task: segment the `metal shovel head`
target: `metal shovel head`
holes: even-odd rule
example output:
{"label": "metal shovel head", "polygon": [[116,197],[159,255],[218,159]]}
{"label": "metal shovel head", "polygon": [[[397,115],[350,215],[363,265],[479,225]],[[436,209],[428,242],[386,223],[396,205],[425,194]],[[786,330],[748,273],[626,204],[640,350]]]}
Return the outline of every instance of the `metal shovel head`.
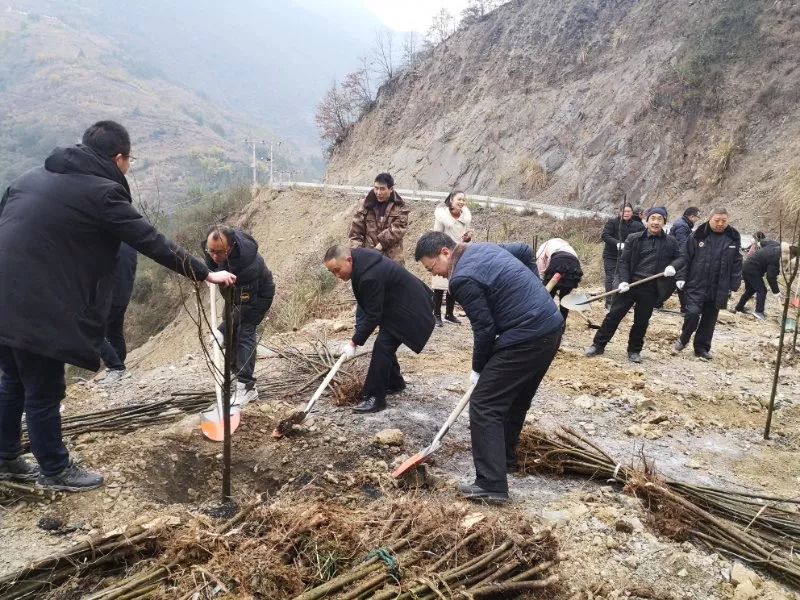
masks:
{"label": "metal shovel head", "polygon": [[[215,405],[213,409],[202,413],[201,431],[205,437],[213,441],[220,442],[224,440],[224,422]],[[237,407],[232,407],[230,415],[230,430],[232,434],[238,427],[240,423],[240,415]]]}
{"label": "metal shovel head", "polygon": [[560,299],[560,305],[569,310],[574,310],[582,312],[585,311],[590,310],[590,305],[591,297],[584,293],[579,294],[571,293]]}
{"label": "metal shovel head", "polygon": [[437,450],[440,444],[432,444],[405,461],[394,470],[391,475],[393,478],[398,479],[427,460],[427,458]]}

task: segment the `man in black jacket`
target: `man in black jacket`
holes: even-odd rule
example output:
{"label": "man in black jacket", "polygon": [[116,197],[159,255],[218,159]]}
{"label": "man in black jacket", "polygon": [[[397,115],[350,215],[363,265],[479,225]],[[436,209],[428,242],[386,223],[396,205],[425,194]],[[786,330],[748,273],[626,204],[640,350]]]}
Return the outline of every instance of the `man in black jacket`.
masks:
{"label": "man in black jacket", "polygon": [[[631,205],[626,203],[619,217],[609,219],[605,225],[601,237],[605,244],[602,256],[605,273],[605,291],[610,291],[615,288],[620,280],[618,276],[618,266],[621,253],[624,249],[625,241],[631,233],[642,232],[645,228],[641,221],[633,220],[633,209]],[[610,307],[611,299],[606,299],[606,307]]]}
{"label": "man in black jacket", "polygon": [[539,279],[518,257],[525,253],[524,245],[502,248],[492,243],[459,244],[442,232],[429,232],[422,236],[416,246],[415,257],[429,272],[449,279],[449,290],[463,307],[472,325],[474,341],[473,345],[471,383],[475,384],[470,400],[470,429],[476,477],[474,483],[458,486],[467,499],[504,502],[508,500],[507,472],[517,469],[516,452],[522,427],[533,398],[559,347],[564,321],[557,307]]}
{"label": "man in black jacket", "polygon": [[684,250],[685,261],[676,278],[677,288],[685,290],[686,302],[686,312],[681,333],[674,346],[675,351],[681,351],[687,346],[694,333],[694,355],[707,360],[713,359],[710,350],[719,310],[726,307],[729,296],[740,288],[742,276],[741,238],[739,232],[729,225],[729,216],[726,208],[717,208],[712,211],[709,221],[700,226],[689,239]]}
{"label": "man in black jacket", "polygon": [[138,254],[135,249],[125,243],[121,243],[114,272],[111,307],[106,322],[106,335],[100,350],[101,358],[107,369],[105,376],[102,381],[104,385],[114,383],[122,379],[126,372],[125,360],[127,356],[127,347],[124,335],[124,322],[126,311],[132,295],[136,273],[138,258]]}
{"label": "man in black jacket", "polygon": [[[22,480],[37,480],[43,486],[75,492],[102,486],[103,477],[72,464],[61,436],[60,404],[65,392],[64,363],[97,371],[110,303],[114,268],[121,241],[153,260],[193,280],[230,286],[236,278],[228,272],[210,273],[203,263],[160,234],[133,207],[125,174],[132,160],[129,134],[120,124],[102,120],[88,129],[79,145],[54,150],[43,167],[32,169],[13,181],[0,202],[0,371],[0,477]],[[21,458],[21,419],[26,413],[27,432],[38,468]]]}
{"label": "man in black jacket", "polygon": [[634,321],[630,331],[627,349],[629,361],[636,363],[641,363],[641,353],[647,328],[654,308],[662,293],[659,289],[658,280],[638,285],[631,289],[629,284],[663,272],[665,277],[673,277],[683,262],[677,242],[674,238],[665,234],[663,227],[666,221],[666,211],[662,208],[652,208],[647,213],[647,230],[632,234],[626,239],[619,267],[619,293],[615,296],[610,309],[595,336],[592,344],[585,352],[586,356],[596,356],[604,353],[605,346],[612,338],[622,320],[632,307],[634,308]]}
{"label": "man in black jacket", "polygon": [[342,345],[340,352],[352,358],[358,346],[363,346],[377,326],[381,327],[374,343],[370,364],[363,387],[363,401],[352,409],[357,413],[369,413],[381,411],[386,407],[386,395],[402,391],[406,385],[395,353],[402,343],[416,353],[420,353],[433,332],[434,326],[432,291],[421,281],[394,261],[375,250],[337,245],[329,248],[324,257],[325,267],[339,279],[350,282],[358,304],[365,316],[357,321],[353,338]]}
{"label": "man in black jacket", "polygon": [[[695,225],[700,219],[700,212],[699,208],[693,206],[687,208],[679,219],[672,225],[669,234],[677,240],[677,241],[682,252],[686,242],[691,235]],[[685,313],[685,296],[683,290],[677,290],[680,306],[680,313]],[[676,290],[673,279],[664,299],[665,300]],[[663,302],[657,306],[659,309]]]}
{"label": "man in black jacket", "polygon": [[790,245],[785,242],[777,245],[768,245],[756,251],[745,259],[743,264],[742,273],[745,285],[745,289],[733,312],[747,313],[745,306],[752,296],[756,295],[756,303],[754,315],[759,320],[765,320],[765,306],[767,291],[764,281],[765,277],[775,298],[780,298],[781,294],[778,278],[781,270],[781,260],[790,261]]}
{"label": "man in black jacket", "polygon": [[[234,338],[236,345],[235,371],[237,383],[231,405],[241,407],[258,398],[254,373],[258,340],[257,329],[265,317],[273,301],[275,289],[272,275],[258,251],[258,243],[247,233],[222,225],[214,225],[208,230],[203,248],[206,265],[212,271],[224,270],[236,275],[234,302]],[[213,343],[223,344],[225,327],[223,322],[219,327]]]}

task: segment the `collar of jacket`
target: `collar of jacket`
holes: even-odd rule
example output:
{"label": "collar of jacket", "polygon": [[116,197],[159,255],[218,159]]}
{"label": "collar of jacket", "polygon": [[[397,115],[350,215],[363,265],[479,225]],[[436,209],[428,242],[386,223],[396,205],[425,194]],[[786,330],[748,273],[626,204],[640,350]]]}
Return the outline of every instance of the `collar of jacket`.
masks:
{"label": "collar of jacket", "polygon": [[[393,191],[389,199],[386,203],[387,205],[387,213],[390,208],[392,203],[402,207],[405,203],[403,199],[394,191]],[[372,189],[366,196],[364,203],[364,208],[373,208],[378,202],[377,197]]]}
{"label": "collar of jacket", "polygon": [[644,232],[644,236],[642,237],[646,238],[657,237],[657,238],[666,237],[666,232],[662,228],[659,233],[660,234],[654,235],[652,235],[649,229],[650,228],[646,228]]}
{"label": "collar of jacket", "polygon": [[[705,222],[695,231],[693,235],[696,239],[701,240],[705,239],[712,232],[708,223],[709,222]],[[727,235],[740,246],[741,244],[741,237],[738,231],[731,226],[729,224],[722,233]]]}
{"label": "collar of jacket", "polygon": [[458,262],[461,258],[468,247],[468,244],[462,242],[456,244],[451,256],[448,272],[448,280],[452,277]]}

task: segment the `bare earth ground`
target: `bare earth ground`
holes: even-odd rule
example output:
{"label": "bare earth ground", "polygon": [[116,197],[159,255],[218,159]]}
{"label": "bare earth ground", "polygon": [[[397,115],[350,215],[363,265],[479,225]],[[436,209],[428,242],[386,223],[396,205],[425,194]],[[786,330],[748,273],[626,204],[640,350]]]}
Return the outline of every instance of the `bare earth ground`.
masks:
{"label": "bare earth ground", "polygon": [[[766,412],[762,405],[769,393],[777,325],[723,312],[714,343],[715,362],[697,360],[688,350],[677,356],[670,349],[680,324],[678,315],[657,311],[651,323],[642,365],[625,362],[626,320],[603,358],[587,359],[581,355],[593,332],[579,319],[571,317],[564,344],[537,395],[527,420],[547,430],[563,423],[583,431],[625,465],[633,461],[641,448],[669,478],[796,496],[800,479],[800,380],[796,366],[786,366],[782,373],[772,441],[762,440]],[[234,438],[234,485],[237,493],[324,490],[352,506],[385,495],[403,494],[388,477],[390,466],[428,443],[466,386],[472,337],[467,323],[436,330],[426,350],[417,356],[404,349],[399,357],[410,387],[401,395],[390,398],[390,407],[379,415],[359,416],[322,400],[316,413],[298,433],[278,441],[269,437],[274,425],[293,405],[270,399],[248,406]],[[71,496],[49,505],[19,505],[0,511],[0,533],[5,547],[0,559],[0,572],[7,572],[69,545],[88,531],[109,529],[139,518],[171,513],[185,519],[199,507],[216,501],[220,483],[220,446],[202,439],[194,416],[170,426],[149,428],[125,435],[108,434],[86,435],[71,447],[76,456],[107,475],[107,485],[101,490]],[[515,507],[486,510],[523,510],[533,519],[555,528],[562,549],[570,558],[560,569],[565,592],[583,590],[587,597],[621,597],[626,589],[642,585],[683,598],[730,598],[736,590],[729,580],[731,561],[686,543],[676,543],[653,532],[640,502],[608,484],[566,477],[512,477],[511,494]],[[66,415],[163,397],[174,391],[206,388],[210,379],[198,351],[158,368],[134,370],[131,377],[107,388],[88,381],[69,387]],[[454,482],[470,480],[472,473],[467,417],[462,415],[429,469],[448,501],[460,502],[449,490]],[[80,528],[73,534],[53,535],[36,528],[40,516],[56,516]],[[330,329],[331,321],[316,321],[299,332],[269,341],[301,343]],[[403,448],[374,445],[373,434],[388,427],[401,429],[406,437]],[[800,597],[765,577],[758,590],[764,599]],[[280,377],[284,359],[268,358],[259,361],[259,378]],[[631,534],[616,530],[620,519],[630,523]],[[591,319],[600,322],[603,313],[596,307]]]}

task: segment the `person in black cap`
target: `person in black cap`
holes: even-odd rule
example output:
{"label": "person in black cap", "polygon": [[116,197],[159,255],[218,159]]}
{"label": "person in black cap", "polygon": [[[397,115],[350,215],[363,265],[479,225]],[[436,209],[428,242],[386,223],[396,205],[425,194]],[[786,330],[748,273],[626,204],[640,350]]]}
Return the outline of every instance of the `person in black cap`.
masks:
{"label": "person in black cap", "polygon": [[664,230],[667,214],[663,207],[649,209],[647,216],[647,227],[645,231],[631,234],[626,240],[619,268],[620,283],[618,287],[619,294],[615,296],[610,309],[595,336],[592,344],[584,353],[590,357],[603,354],[606,345],[612,338],[622,320],[632,307],[634,308],[634,321],[630,331],[627,350],[629,361],[636,363],[641,362],[641,352],[650,318],[659,297],[659,281],[653,281],[631,288],[629,284],[662,272],[665,277],[674,277],[683,260],[676,239],[665,234]]}

